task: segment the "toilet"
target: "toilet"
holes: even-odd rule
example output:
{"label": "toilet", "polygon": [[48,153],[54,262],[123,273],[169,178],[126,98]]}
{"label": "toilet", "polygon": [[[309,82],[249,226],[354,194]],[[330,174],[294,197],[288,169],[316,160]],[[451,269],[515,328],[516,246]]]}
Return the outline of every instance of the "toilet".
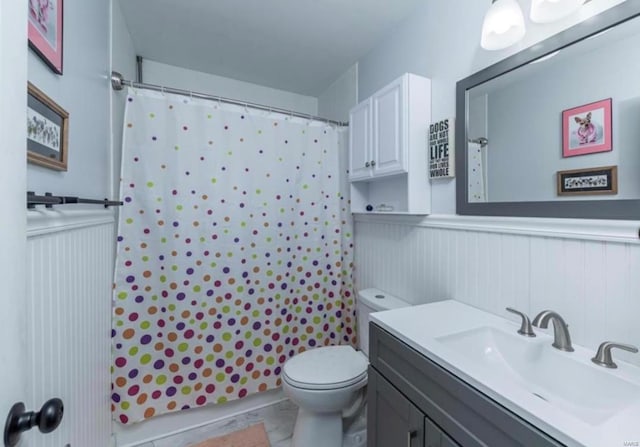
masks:
{"label": "toilet", "polygon": [[341,447],[343,436],[343,418],[355,414],[365,402],[365,387],[367,382],[369,327],[369,313],[409,306],[407,302],[376,289],[364,289],[357,294],[357,312],[358,350],[350,346],[339,346],[321,347],[303,352],[292,357],[284,364],[282,378],[284,392],[299,408],[291,447]]}

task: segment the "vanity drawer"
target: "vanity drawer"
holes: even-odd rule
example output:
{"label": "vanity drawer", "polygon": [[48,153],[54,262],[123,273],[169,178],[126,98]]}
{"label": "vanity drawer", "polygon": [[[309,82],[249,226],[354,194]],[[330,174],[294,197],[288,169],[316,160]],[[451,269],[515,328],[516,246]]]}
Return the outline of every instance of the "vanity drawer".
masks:
{"label": "vanity drawer", "polygon": [[516,446],[555,447],[563,445],[444,369],[376,325],[370,323],[370,360],[372,366],[410,400],[456,442],[465,447],[509,447]]}

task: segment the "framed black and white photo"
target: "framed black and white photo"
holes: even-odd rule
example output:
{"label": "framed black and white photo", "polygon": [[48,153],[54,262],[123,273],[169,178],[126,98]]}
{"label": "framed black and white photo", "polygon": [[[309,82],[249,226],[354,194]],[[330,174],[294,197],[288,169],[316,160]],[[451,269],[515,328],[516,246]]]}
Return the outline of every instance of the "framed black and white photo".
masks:
{"label": "framed black and white photo", "polygon": [[27,158],[29,162],[62,172],[67,170],[68,145],[68,124],[69,114],[44,93],[32,84],[28,82],[27,125]]}
{"label": "framed black and white photo", "polygon": [[617,166],[605,166],[592,168],[561,171],[557,172],[557,183],[558,195],[580,195],[603,194],[618,194]]}

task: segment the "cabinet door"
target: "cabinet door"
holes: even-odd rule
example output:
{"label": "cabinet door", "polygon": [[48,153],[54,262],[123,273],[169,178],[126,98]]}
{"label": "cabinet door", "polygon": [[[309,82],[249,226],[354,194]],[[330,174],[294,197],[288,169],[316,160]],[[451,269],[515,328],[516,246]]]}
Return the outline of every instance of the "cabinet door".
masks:
{"label": "cabinet door", "polygon": [[401,173],[407,171],[405,164],[406,160],[404,135],[405,113],[405,104],[403,104],[403,94],[404,86],[407,81],[406,76],[403,76],[376,93],[372,98],[373,118],[373,150],[371,163],[373,164],[373,177]]}
{"label": "cabinet door", "polygon": [[370,166],[371,156],[371,101],[367,100],[353,108],[350,113],[350,137],[349,160],[349,180],[354,180],[365,179],[371,177],[371,170]]}
{"label": "cabinet door", "polygon": [[430,418],[425,417],[424,424],[424,439],[425,437],[424,447],[459,447],[459,445],[454,441],[445,433],[429,419]]}
{"label": "cabinet door", "polygon": [[424,447],[423,425],[425,416],[403,395],[373,369],[370,367],[368,380],[367,441],[367,447]]}

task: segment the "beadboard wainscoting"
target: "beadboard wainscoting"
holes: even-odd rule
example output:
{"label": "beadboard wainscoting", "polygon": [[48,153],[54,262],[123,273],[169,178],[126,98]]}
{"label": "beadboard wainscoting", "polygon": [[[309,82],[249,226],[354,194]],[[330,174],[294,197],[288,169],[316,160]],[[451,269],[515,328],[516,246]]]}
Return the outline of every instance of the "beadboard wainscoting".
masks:
{"label": "beadboard wainscoting", "polygon": [[[512,229],[506,222],[501,230],[489,225],[486,229],[465,229],[465,225],[441,224],[447,220],[465,222],[464,218],[434,219],[432,224],[428,218],[417,221],[391,217],[357,216],[355,231],[355,257],[357,285],[358,289],[375,287],[404,298],[415,304],[454,299],[515,321],[520,320],[504,310],[508,305],[533,317],[541,310],[552,309],[560,313],[567,321],[574,343],[595,349],[602,341],[611,340],[640,345],[640,245],[637,240],[637,230],[625,233],[636,237],[609,236],[602,242],[580,232],[559,231],[555,237],[550,231],[534,230],[528,235],[521,229]],[[640,365],[640,355],[620,351],[615,353],[617,358]],[[611,227],[623,226],[633,229],[634,223],[621,224],[611,221]]]}
{"label": "beadboard wainscoting", "polygon": [[51,211],[29,211],[28,216],[27,272],[28,326],[29,337],[26,348],[28,371],[28,395],[25,402],[28,408],[37,410],[49,398],[58,397],[63,400],[65,408],[63,421],[56,431],[47,435],[29,433],[29,445],[39,447],[84,447],[88,446],[105,447],[109,445],[111,434],[110,391],[110,358],[111,292],[115,233],[113,212],[101,210],[65,212]]}

